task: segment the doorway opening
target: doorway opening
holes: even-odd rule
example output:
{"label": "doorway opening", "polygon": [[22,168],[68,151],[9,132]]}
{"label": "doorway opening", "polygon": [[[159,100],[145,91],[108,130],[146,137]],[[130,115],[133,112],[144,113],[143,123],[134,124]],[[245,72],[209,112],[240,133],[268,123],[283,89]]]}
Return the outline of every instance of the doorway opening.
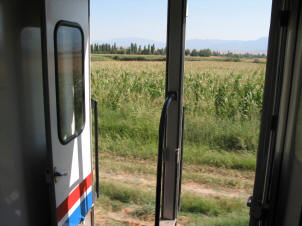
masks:
{"label": "doorway opening", "polygon": [[182,186],[183,190],[193,190],[191,195],[182,194],[182,211],[188,212],[193,208],[188,203],[194,203],[194,216],[188,221],[197,224],[201,222],[205,225],[249,225],[249,209],[246,204],[253,191],[256,162],[256,156],[260,131],[260,124],[264,86],[271,9],[272,1],[261,1],[245,2],[236,0],[228,1],[205,1],[189,0],[186,27],[186,40],[184,84],[184,105],[186,109],[186,115],[184,135],[184,178]]}
{"label": "doorway opening", "polygon": [[100,180],[100,197],[96,204],[95,215],[96,224],[105,225],[154,225],[156,175],[158,128],[162,105],[165,97],[166,55],[167,1],[146,1],[132,0],[100,1],[92,0],[91,5],[91,82],[92,98],[99,102],[99,158]]}
{"label": "doorway opening", "polygon": [[[266,57],[270,17],[271,1],[264,1],[243,2],[239,0],[225,1],[206,1],[188,0],[186,39],[184,85],[184,105],[186,109],[184,139],[184,156],[181,204],[178,224],[184,225],[248,225],[249,217],[246,201],[252,193],[256,163],[256,155],[259,133],[266,63]],[[91,1],[91,79],[92,97],[100,103],[99,111],[100,187],[100,198],[97,202],[95,218],[97,224],[123,224],[154,225],[154,218],[158,124],[165,93],[166,55],[167,1],[159,1],[117,0],[109,3]]]}

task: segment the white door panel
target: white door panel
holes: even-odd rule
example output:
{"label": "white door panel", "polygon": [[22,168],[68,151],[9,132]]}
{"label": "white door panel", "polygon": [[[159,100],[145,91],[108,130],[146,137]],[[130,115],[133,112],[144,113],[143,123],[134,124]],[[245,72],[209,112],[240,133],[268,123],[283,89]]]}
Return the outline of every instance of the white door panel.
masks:
{"label": "white door panel", "polygon": [[[90,121],[90,95],[89,72],[89,33],[88,26],[89,0],[45,0],[45,9],[47,58],[48,86],[50,117],[51,131],[52,156],[54,169],[60,176],[55,177],[55,196],[57,219],[57,223],[60,225],[78,224],[85,216],[94,203],[92,203],[91,146]],[[76,123],[84,121],[82,129]],[[82,71],[83,67],[84,77],[81,77]],[[83,96],[78,94],[82,94],[83,86],[84,88]],[[62,136],[62,134],[71,134],[71,136],[67,135]],[[69,47],[73,42],[75,46]],[[81,110],[84,105],[84,111]],[[83,62],[81,57],[84,57]]]}

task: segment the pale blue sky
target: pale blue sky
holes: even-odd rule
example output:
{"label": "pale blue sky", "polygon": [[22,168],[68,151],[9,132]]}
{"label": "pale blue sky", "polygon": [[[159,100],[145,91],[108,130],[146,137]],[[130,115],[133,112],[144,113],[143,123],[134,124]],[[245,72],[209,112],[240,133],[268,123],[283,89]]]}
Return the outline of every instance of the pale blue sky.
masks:
{"label": "pale blue sky", "polygon": [[[259,38],[268,36],[270,20],[271,6],[272,0],[188,0],[188,11],[186,35],[186,39],[212,39],[235,40],[254,40]],[[166,42],[167,10],[167,0],[91,0],[91,41],[104,41],[116,38],[123,38],[132,37],[143,38]]]}

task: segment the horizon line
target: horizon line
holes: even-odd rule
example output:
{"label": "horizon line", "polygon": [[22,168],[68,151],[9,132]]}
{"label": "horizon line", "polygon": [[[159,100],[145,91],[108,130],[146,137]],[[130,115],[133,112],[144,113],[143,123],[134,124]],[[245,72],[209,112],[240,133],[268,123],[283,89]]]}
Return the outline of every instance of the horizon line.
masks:
{"label": "horizon line", "polygon": [[[242,41],[240,42],[256,41],[265,38],[270,38],[267,36],[263,36],[256,39],[243,40],[229,39],[210,38],[193,38],[187,39],[184,41],[199,40],[203,40],[220,41]],[[166,41],[153,40],[153,39],[138,37],[121,37],[117,38],[113,38],[108,40],[91,40],[91,42],[104,42],[102,43],[110,42],[116,39],[121,39],[119,40],[125,39],[123,40],[130,39],[138,39],[150,41],[157,42],[166,43]]]}

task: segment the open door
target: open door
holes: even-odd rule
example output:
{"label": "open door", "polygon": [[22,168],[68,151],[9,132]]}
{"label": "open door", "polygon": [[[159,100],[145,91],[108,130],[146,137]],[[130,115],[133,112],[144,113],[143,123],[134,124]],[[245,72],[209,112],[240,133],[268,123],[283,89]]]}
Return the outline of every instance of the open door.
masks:
{"label": "open door", "polygon": [[44,7],[43,41],[44,81],[44,89],[46,116],[47,140],[50,163],[50,167],[47,173],[49,182],[51,184],[53,196],[53,225],[77,225],[81,222],[90,225],[92,224],[91,209],[93,205],[91,153],[90,108],[89,60],[89,0],[45,0]]}
{"label": "open door", "polygon": [[273,1],[271,26],[270,33],[266,77],[264,95],[263,111],[261,124],[261,128],[257,158],[257,164],[255,182],[253,195],[248,201],[248,206],[250,206],[250,225],[253,226],[259,225],[302,226],[302,182],[301,178],[302,170],[301,126],[302,72],[301,61],[302,63],[302,14],[301,1],[297,0],[291,1],[283,0],[281,1]]}
{"label": "open door", "polygon": [[177,213],[179,209],[179,205],[181,185],[182,149],[183,125],[183,80],[184,62],[185,30],[186,12],[187,0],[168,0],[168,7],[167,54],[166,95],[166,99],[163,107],[159,129],[158,165],[157,172],[156,209],[155,218],[155,225],[176,225],[177,219]]}

